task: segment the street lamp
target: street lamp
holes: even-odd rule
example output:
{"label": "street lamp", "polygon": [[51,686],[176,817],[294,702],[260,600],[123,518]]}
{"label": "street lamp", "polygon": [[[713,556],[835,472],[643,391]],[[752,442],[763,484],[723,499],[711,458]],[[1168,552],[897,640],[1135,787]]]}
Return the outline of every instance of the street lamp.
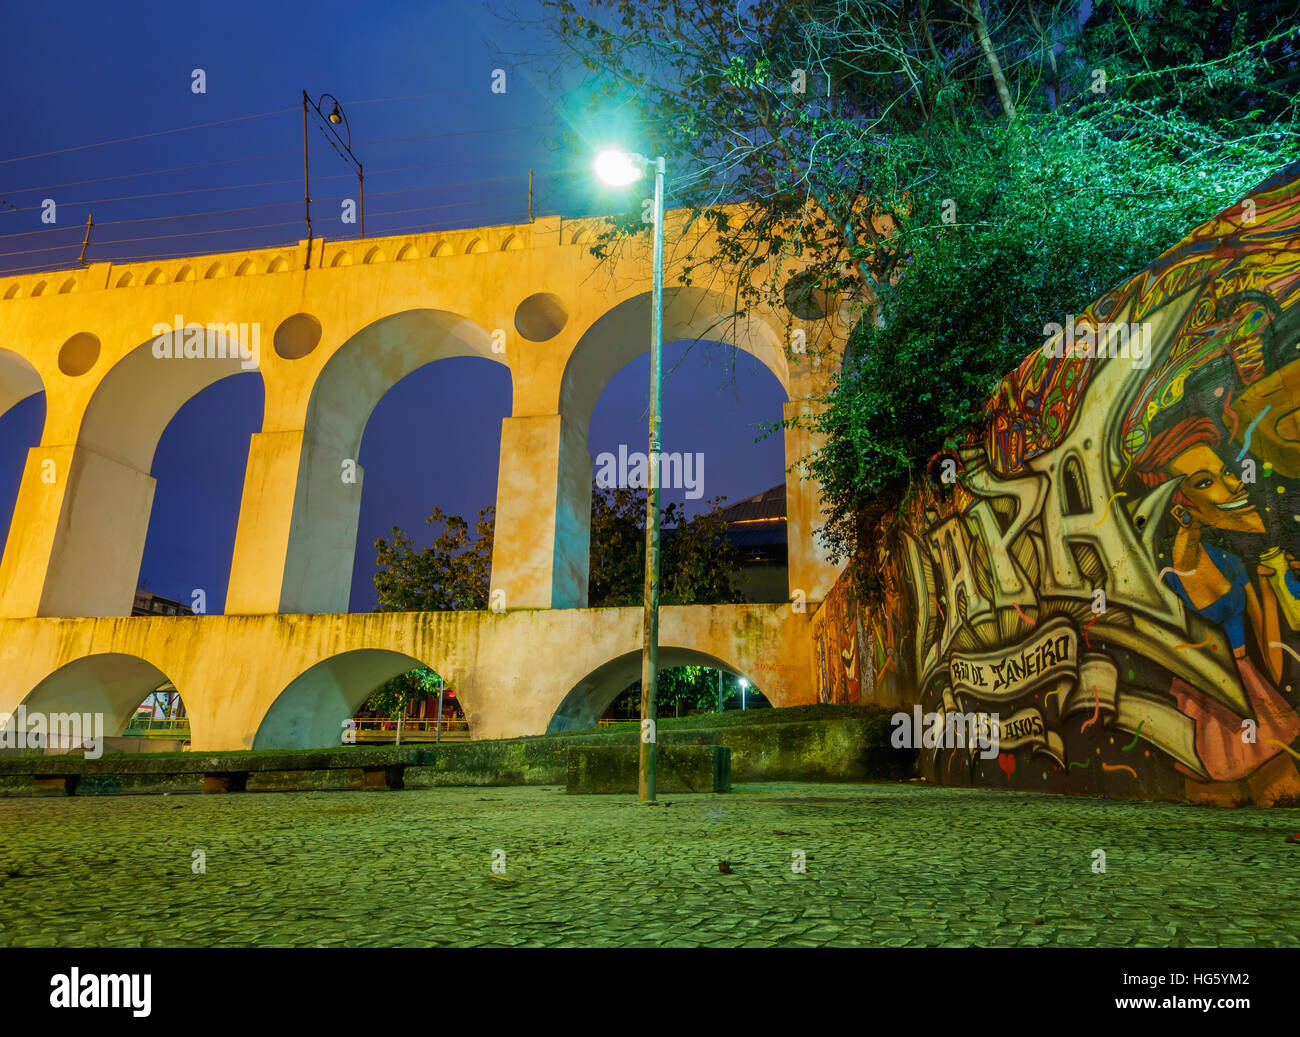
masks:
{"label": "street lamp", "polygon": [[660,545],[659,505],[659,457],[661,441],[663,272],[663,231],[665,160],[662,156],[653,159],[608,148],[598,154],[595,164],[596,175],[610,186],[627,186],[639,179],[652,166],[655,174],[654,201],[652,306],[650,336],[651,368],[649,411],[649,474],[646,509],[646,553],[641,688],[641,733],[638,773],[638,795],[640,800],[654,803],[656,795],[657,754],[656,703],[658,656]]}
{"label": "street lamp", "polygon": [[747,679],[741,678],[739,682],[742,692],[742,712],[746,707],[746,691],[749,683]]}
{"label": "street lamp", "polygon": [[[360,237],[364,238],[364,176],[362,164],[352,152],[350,127],[338,100],[331,94],[323,93],[317,101],[312,101],[305,89],[302,94],[305,220],[308,231],[308,262],[309,266],[313,234],[310,216],[307,117],[309,107],[315,111],[318,117],[334,139],[355,166],[358,174],[359,196]],[[334,103],[328,117],[321,111],[321,104],[327,97]],[[334,127],[343,125],[346,141]]]}

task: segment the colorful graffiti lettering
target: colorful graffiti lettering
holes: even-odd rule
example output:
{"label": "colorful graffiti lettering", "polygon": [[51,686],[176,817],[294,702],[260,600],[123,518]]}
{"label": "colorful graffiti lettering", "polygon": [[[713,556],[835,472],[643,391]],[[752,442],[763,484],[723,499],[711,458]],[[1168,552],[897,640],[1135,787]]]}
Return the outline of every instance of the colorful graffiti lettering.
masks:
{"label": "colorful graffiti lettering", "polygon": [[922,772],[929,780],[1150,797],[1300,804],[1300,713],[1300,268],[1300,169],[1298,162],[1252,190],[1253,221],[1239,203],[1202,226],[1076,318],[1078,322],[1143,324],[1149,353],[1142,365],[1115,355],[1083,356],[1036,351],[1005,379],[962,449],[960,486],[933,485],[880,525],[873,571],[881,573],[881,594],[866,606],[847,570],[813,620],[824,702],[920,703],[926,710],[998,713],[1008,760],[953,769],[941,748],[922,752]]}

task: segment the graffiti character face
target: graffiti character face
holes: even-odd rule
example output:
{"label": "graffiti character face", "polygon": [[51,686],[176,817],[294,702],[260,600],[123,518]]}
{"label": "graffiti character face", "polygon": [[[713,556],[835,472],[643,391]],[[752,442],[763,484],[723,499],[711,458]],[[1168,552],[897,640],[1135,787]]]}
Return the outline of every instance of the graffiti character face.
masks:
{"label": "graffiti character face", "polygon": [[1245,486],[1208,445],[1199,444],[1183,452],[1169,462],[1168,469],[1171,475],[1183,478],[1179,489],[1188,509],[1201,524],[1224,530],[1263,533],[1264,524],[1255,506],[1249,501]]}

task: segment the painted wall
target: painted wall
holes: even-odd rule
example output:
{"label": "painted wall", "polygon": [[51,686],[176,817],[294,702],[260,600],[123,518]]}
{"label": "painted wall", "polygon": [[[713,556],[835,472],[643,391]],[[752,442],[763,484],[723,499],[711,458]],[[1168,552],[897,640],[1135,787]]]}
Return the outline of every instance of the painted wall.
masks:
{"label": "painted wall", "polygon": [[[1233,804],[1300,805],[1300,431],[1300,162],[1272,177],[1089,307],[1004,379],[960,452],[932,460],[927,483],[877,531],[878,556],[863,568],[880,577],[879,601],[868,602],[845,573],[814,618],[814,655],[821,702],[871,701],[928,714],[997,715],[1001,752],[987,760],[976,750],[922,744],[921,772],[935,783]],[[1069,314],[1043,318],[1065,326]]]}

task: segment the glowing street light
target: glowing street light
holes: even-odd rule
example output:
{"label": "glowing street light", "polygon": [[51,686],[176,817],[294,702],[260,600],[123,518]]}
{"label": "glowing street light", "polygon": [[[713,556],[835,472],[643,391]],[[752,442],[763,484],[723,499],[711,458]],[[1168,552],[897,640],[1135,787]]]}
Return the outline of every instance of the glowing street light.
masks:
{"label": "glowing street light", "polygon": [[742,692],[742,710],[746,709],[746,691],[749,684],[746,678],[741,678],[739,682]]}
{"label": "glowing street light", "polygon": [[653,272],[650,340],[651,370],[649,413],[649,473],[646,508],[646,550],[642,663],[641,732],[638,772],[638,795],[640,800],[654,803],[656,795],[657,753],[656,702],[658,659],[660,544],[659,501],[662,383],[663,247],[664,184],[666,165],[664,157],[652,159],[614,149],[605,149],[596,156],[595,171],[600,180],[612,186],[628,186],[640,178],[648,167],[653,166],[655,173],[653,238]]}
{"label": "glowing street light", "polygon": [[648,161],[639,155],[632,155],[617,149],[605,149],[596,156],[595,167],[596,175],[601,181],[610,186],[620,187],[627,186],[641,178]]}

